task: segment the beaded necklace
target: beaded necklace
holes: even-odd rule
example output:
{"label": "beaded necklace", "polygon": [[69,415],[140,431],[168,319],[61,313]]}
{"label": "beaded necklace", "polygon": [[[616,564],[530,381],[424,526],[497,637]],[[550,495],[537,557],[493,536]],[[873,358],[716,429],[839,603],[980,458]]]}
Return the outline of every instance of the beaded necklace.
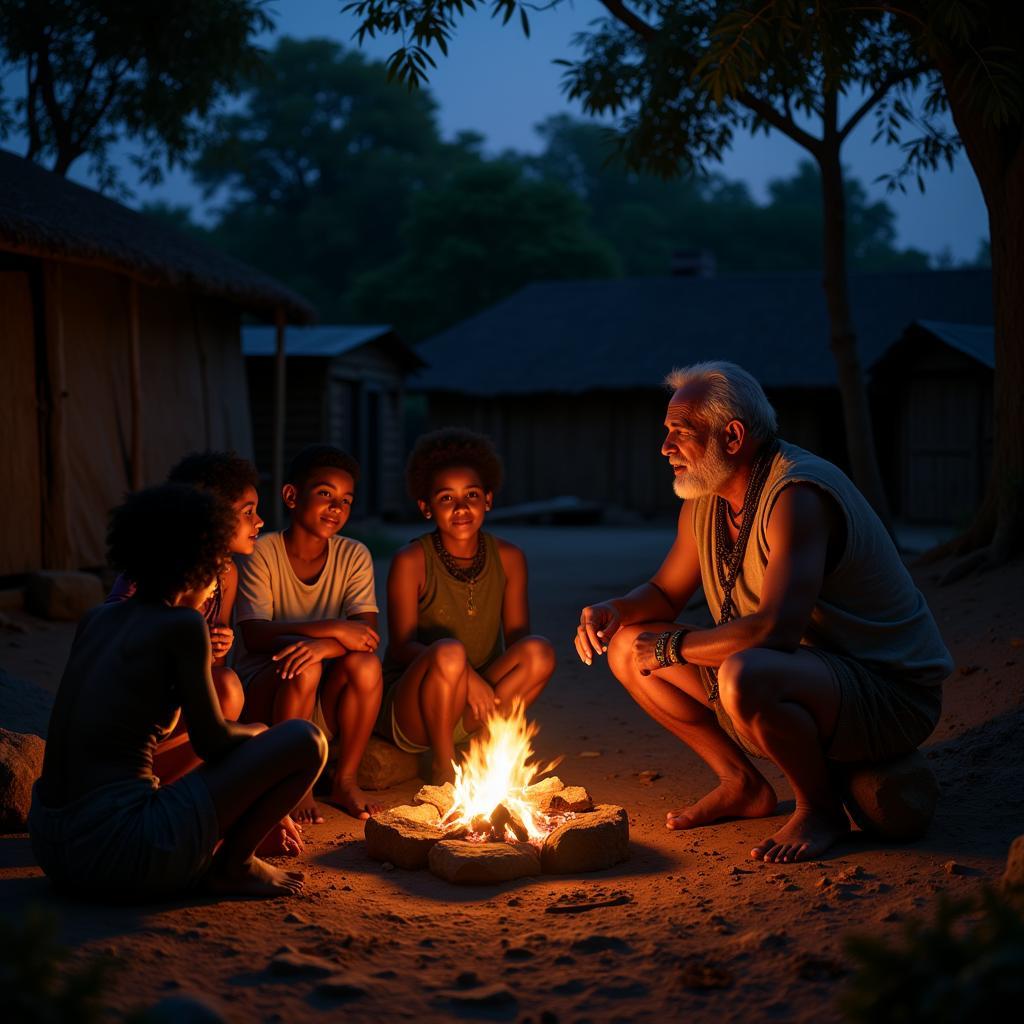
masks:
{"label": "beaded necklace", "polygon": [[478,534],[477,548],[470,565],[466,567],[459,566],[452,555],[447,551],[442,542],[439,530],[434,530],[431,537],[436,554],[446,570],[453,578],[468,585],[467,615],[474,618],[477,612],[474,600],[474,586],[485,568],[486,556],[486,547],[482,534]]}
{"label": "beaded necklace", "polygon": [[[741,521],[735,544],[730,540],[725,518],[731,513],[727,500],[717,496],[714,511],[715,565],[718,579],[723,595],[718,625],[722,625],[736,618],[732,594],[738,578],[754,518],[754,514],[769,473],[779,442],[773,440],[763,446],[754,460],[741,509],[735,518]],[[708,698],[711,703],[717,702],[719,689],[716,669],[708,667],[712,683]]]}

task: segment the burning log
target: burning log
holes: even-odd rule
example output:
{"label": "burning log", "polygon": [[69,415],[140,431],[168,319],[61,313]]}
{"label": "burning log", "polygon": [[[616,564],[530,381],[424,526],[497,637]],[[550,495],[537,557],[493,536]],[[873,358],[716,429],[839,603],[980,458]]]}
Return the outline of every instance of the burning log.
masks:
{"label": "burning log", "polygon": [[504,841],[506,837],[506,828],[510,830],[518,841],[527,842],[529,838],[528,831],[520,818],[503,803],[499,803],[490,816],[492,838],[496,841]]}

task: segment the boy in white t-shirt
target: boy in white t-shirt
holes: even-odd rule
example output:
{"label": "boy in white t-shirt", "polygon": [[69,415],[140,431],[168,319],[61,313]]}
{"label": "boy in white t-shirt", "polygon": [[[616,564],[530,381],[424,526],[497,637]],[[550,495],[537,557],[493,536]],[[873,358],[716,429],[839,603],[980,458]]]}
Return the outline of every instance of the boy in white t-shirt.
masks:
{"label": "boy in white t-shirt", "polygon": [[[263,535],[241,567],[237,604],[237,624],[245,649],[235,666],[247,688],[243,720],[274,724],[292,718],[308,718],[339,744],[339,755],[329,800],[363,820],[378,809],[357,786],[356,773],[379,710],[382,691],[381,663],[378,657],[377,606],[371,555],[363,543],[338,535],[348,519],[359,474],[358,462],[346,453],[329,445],[314,445],[302,450],[289,466],[281,496],[290,511],[290,525],[282,532]],[[323,820],[309,792],[292,815],[298,822],[315,823]]]}

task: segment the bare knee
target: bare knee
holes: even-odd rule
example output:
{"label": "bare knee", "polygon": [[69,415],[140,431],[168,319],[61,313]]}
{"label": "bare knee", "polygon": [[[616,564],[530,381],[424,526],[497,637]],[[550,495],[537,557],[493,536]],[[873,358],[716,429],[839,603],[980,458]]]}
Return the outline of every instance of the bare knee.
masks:
{"label": "bare knee", "polygon": [[374,654],[363,652],[351,652],[339,659],[346,678],[346,685],[367,696],[371,696],[381,693],[383,687],[381,662]]}
{"label": "bare knee", "polygon": [[443,639],[434,643],[430,649],[430,657],[433,670],[446,682],[454,684],[461,680],[467,668],[467,658],[465,649],[462,643],[453,639]]}
{"label": "bare knee", "polygon": [[226,721],[236,721],[241,714],[244,702],[244,692],[240,679],[232,669],[224,666],[215,666],[212,671],[212,675],[222,715]]}
{"label": "bare knee", "polygon": [[642,627],[621,627],[612,637],[608,644],[607,656],[609,667],[612,672],[619,681],[625,683],[635,675],[635,665],[633,655],[633,644]]}
{"label": "bare knee", "polygon": [[543,636],[529,636],[520,641],[522,655],[532,679],[546,682],[554,672],[556,665],[556,657],[553,645]]}
{"label": "bare knee", "polygon": [[322,672],[322,664],[313,664],[304,668],[296,675],[282,681],[282,685],[305,698],[313,696],[318,688],[320,683]]}
{"label": "bare knee", "polygon": [[328,741],[321,729],[309,721],[302,719],[291,719],[274,727],[282,731],[302,768],[320,773],[328,757]]}
{"label": "bare knee", "polygon": [[770,699],[763,672],[759,670],[756,651],[741,651],[727,657],[718,668],[719,698],[725,710],[733,720],[749,721],[764,709],[766,701]]}

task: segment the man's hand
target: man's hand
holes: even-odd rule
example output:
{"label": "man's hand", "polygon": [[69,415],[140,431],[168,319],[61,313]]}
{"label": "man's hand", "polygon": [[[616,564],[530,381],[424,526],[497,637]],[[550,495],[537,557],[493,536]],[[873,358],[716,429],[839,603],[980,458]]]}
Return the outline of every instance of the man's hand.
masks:
{"label": "man's hand", "polygon": [[580,622],[574,642],[578,655],[585,664],[591,665],[594,655],[606,653],[608,643],[620,626],[620,614],[612,602],[603,602],[584,608],[581,613]]}
{"label": "man's hand", "polygon": [[290,644],[273,655],[272,660],[278,663],[278,673],[282,679],[292,678],[300,674],[304,669],[321,662],[332,655],[336,650],[331,641],[323,639],[303,639]]}
{"label": "man's hand", "polygon": [[233,644],[234,638],[234,633],[230,626],[218,625],[209,628],[212,658],[216,661],[227,655]]}
{"label": "man's hand", "polygon": [[495,713],[500,704],[500,699],[489,684],[473,671],[470,671],[467,690],[467,702],[473,715],[479,722],[484,723]]}
{"label": "man's hand", "polygon": [[335,636],[338,642],[349,651],[376,651],[380,642],[379,634],[368,624],[357,620],[344,620],[337,623],[335,631]]}
{"label": "man's hand", "polygon": [[655,652],[655,647],[660,634],[655,632],[640,632],[633,642],[632,652],[634,662],[641,675],[649,676],[653,670],[660,667]]}

